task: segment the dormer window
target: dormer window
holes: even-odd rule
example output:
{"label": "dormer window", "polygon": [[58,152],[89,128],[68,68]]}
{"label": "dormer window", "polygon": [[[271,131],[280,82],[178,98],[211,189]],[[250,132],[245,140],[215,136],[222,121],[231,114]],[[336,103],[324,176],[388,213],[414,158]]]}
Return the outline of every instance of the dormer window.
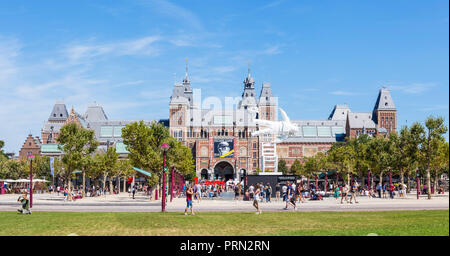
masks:
{"label": "dormer window", "polygon": [[60,118],[61,117],[64,115],[60,114]]}
{"label": "dormer window", "polygon": [[386,102],[385,105],[386,107],[388,104],[388,102]]}

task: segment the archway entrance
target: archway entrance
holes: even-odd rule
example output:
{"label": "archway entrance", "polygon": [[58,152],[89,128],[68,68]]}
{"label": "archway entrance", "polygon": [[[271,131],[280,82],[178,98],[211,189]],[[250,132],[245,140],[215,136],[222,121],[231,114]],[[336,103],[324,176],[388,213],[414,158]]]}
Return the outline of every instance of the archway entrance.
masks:
{"label": "archway entrance", "polygon": [[217,163],[214,168],[214,178],[222,180],[227,181],[230,179],[234,179],[234,169],[232,165],[228,162],[224,161]]}
{"label": "archway entrance", "polygon": [[202,169],[201,172],[201,178],[207,180],[208,178],[208,170],[206,169]]}

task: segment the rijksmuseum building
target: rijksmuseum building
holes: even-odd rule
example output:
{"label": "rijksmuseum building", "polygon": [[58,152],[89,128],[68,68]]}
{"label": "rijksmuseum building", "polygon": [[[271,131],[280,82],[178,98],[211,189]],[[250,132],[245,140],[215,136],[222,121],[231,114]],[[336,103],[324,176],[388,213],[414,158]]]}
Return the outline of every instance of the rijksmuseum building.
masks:
{"label": "rijksmuseum building", "polygon": [[[232,109],[202,109],[201,99],[197,99],[186,71],[186,75],[181,83],[175,83],[169,102],[169,120],[143,120],[147,125],[154,121],[161,122],[169,128],[170,134],[192,150],[197,176],[209,179],[239,179],[244,174],[255,174],[259,171],[264,172],[273,172],[277,170],[277,161],[284,158],[289,168],[296,159],[302,160],[319,152],[326,152],[334,142],[345,141],[345,137],[356,137],[364,133],[374,136],[383,135],[396,131],[397,125],[395,105],[389,91],[383,87],[378,93],[372,112],[352,112],[348,105],[335,105],[328,118],[313,120],[290,120],[299,127],[296,132],[280,143],[274,144],[271,135],[251,136],[252,132],[261,129],[253,120],[258,119],[277,121],[278,103],[269,83],[262,83],[261,88],[257,91],[253,77],[249,73],[243,82],[242,96]],[[121,129],[133,120],[109,120],[100,104],[90,104],[84,114],[77,113],[72,107],[70,113],[63,102],[56,102],[41,130],[41,137],[28,136],[19,154],[22,158],[29,153],[52,156],[60,156],[61,154],[56,143],[60,128],[68,122],[76,122],[85,128],[94,130],[96,139],[100,142],[100,148],[115,147],[121,158],[126,158],[128,153],[121,137]]]}

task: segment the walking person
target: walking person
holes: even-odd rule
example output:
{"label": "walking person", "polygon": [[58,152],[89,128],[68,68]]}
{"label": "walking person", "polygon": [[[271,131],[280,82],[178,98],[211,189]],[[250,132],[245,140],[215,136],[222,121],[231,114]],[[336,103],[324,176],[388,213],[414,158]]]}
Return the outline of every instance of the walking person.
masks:
{"label": "walking person", "polygon": [[298,187],[297,185],[296,200],[297,202],[297,198],[299,202],[304,203],[305,200],[303,194],[304,190],[303,185],[299,185]]}
{"label": "walking person", "polygon": [[342,185],[341,200],[341,204],[343,204],[343,200],[345,197],[345,200],[348,204],[347,192],[348,194],[348,186],[344,181],[343,187]]}
{"label": "walking person", "polygon": [[256,209],[257,210],[256,214],[261,214],[262,212],[259,207],[260,193],[259,187],[254,194],[253,199],[253,205]]}
{"label": "walking person", "polygon": [[239,200],[240,196],[240,187],[238,186],[234,186],[234,191],[235,195],[234,200]]}
{"label": "walking person", "polygon": [[383,198],[387,198],[386,193],[386,189],[387,191],[386,186],[386,184],[383,184],[382,188],[383,194]]}
{"label": "walking person", "polygon": [[283,201],[286,201],[287,185],[285,183],[282,187],[282,191]]}
{"label": "walking person", "polygon": [[354,199],[355,203],[359,203],[358,202],[356,199],[357,188],[357,184],[356,183],[352,185],[350,189],[350,204],[352,204],[352,199]]}
{"label": "walking person", "polygon": [[390,184],[389,188],[390,198],[393,199],[394,199],[395,191],[395,186],[392,184]]}
{"label": "walking person", "polygon": [[194,193],[192,188],[189,184],[186,188],[186,200],[187,206],[186,206],[184,214],[187,215],[187,211],[190,207],[191,215],[195,215],[195,213],[193,211],[193,207],[192,198]]}
{"label": "walking person", "polygon": [[334,196],[336,200],[339,198],[339,188],[337,185],[334,189]]}
{"label": "walking person", "polygon": [[267,183],[266,190],[266,202],[270,202],[268,203],[272,202],[270,201],[271,199],[272,189],[269,183]]}
{"label": "walking person", "polygon": [[381,195],[382,188],[381,183],[378,183],[377,188],[376,188],[378,192],[378,197],[381,198],[382,198]]}
{"label": "walking person", "polygon": [[276,188],[275,186],[276,192],[276,201],[279,201],[280,199],[280,194],[281,188],[280,183],[277,183]]}
{"label": "walking person", "polygon": [[296,206],[295,202],[294,202],[290,199],[295,198],[293,194],[293,192],[291,184],[288,182],[287,182],[286,199],[286,205],[284,209],[287,210],[290,203],[292,206],[293,204],[294,210],[296,210]]}
{"label": "walking person", "polygon": [[254,188],[253,183],[251,186],[250,184],[249,190],[248,188],[250,198],[253,198],[254,196]]}
{"label": "walking person", "polygon": [[199,204],[202,199],[202,189],[200,184],[198,182],[195,187],[196,189],[195,188],[196,192],[197,201]]}
{"label": "walking person", "polygon": [[135,196],[137,188],[135,184],[132,189],[132,199],[135,199]]}

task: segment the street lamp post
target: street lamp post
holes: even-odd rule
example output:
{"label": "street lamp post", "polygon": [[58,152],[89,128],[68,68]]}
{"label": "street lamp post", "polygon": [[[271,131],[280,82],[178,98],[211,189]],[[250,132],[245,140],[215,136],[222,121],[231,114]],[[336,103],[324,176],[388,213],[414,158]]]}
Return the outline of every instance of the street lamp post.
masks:
{"label": "street lamp post", "polygon": [[166,162],[166,154],[167,150],[171,147],[167,144],[163,144],[162,143],[161,148],[163,151],[163,169],[162,176],[163,174],[162,189],[162,193],[161,197],[162,201],[162,212],[165,212],[165,208],[166,190],[166,177],[165,175],[167,171]]}
{"label": "street lamp post", "polygon": [[174,177],[174,167],[172,167],[171,178],[171,183],[170,190],[171,194],[170,198],[170,202],[172,202],[173,197],[173,193]]}
{"label": "street lamp post", "polygon": [[34,157],[35,156],[31,154],[28,156],[30,160],[30,208],[32,208],[33,198],[33,183],[32,179],[33,175],[32,169],[33,171],[32,165],[32,161]]}
{"label": "street lamp post", "polygon": [[417,199],[419,199],[419,195],[420,191],[419,192],[420,188],[419,179],[419,174],[417,171],[416,178],[416,183],[417,195]]}

